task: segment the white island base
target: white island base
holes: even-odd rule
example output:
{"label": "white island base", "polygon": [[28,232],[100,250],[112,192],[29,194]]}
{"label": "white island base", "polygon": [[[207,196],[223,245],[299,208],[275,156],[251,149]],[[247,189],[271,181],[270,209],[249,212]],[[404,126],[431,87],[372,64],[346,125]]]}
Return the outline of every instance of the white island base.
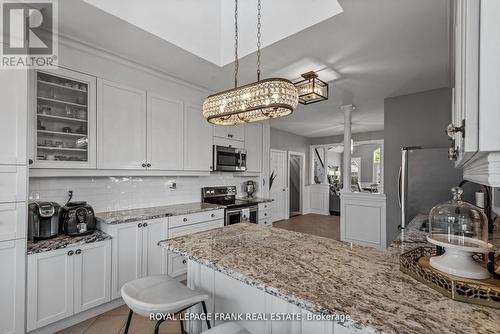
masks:
{"label": "white island base", "polygon": [[[188,277],[187,282],[189,287],[205,292],[211,297],[207,302],[207,308],[212,317],[212,326],[225,322],[220,319],[214,319],[216,314],[230,314],[235,315],[240,314],[244,317],[248,315],[256,317],[266,317],[266,320],[248,320],[244,319],[236,322],[252,333],[257,334],[341,334],[372,333],[367,329],[347,328],[334,321],[307,320],[307,317],[311,317],[312,313],[280,298],[272,295],[256,287],[247,284],[208,267],[193,261],[189,259],[188,266]],[[188,333],[198,334],[207,329],[205,323],[201,321],[189,321]],[[271,316],[295,316],[299,314],[300,320],[290,321],[271,320]],[[192,307],[191,313],[201,313],[201,307]]]}

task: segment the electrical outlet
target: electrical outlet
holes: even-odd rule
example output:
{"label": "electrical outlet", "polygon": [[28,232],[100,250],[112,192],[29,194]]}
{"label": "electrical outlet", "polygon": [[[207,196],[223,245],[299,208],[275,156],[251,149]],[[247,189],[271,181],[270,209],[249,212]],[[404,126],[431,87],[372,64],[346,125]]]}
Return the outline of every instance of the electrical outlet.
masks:
{"label": "electrical outlet", "polygon": [[167,182],[168,188],[171,190],[176,190],[177,188],[176,182],[172,180],[171,180]]}
{"label": "electrical outlet", "polygon": [[29,200],[31,201],[35,201],[40,199],[40,195],[39,192],[33,191],[31,192],[30,192],[29,196]]}

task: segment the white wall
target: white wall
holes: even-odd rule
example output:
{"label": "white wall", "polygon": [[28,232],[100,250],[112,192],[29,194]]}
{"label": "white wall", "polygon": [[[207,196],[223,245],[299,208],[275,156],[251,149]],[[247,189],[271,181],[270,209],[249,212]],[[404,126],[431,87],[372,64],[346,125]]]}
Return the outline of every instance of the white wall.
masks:
{"label": "white wall", "polygon": [[[244,196],[243,183],[250,179],[258,182],[258,177],[234,177],[232,173],[214,173],[213,175],[200,177],[96,177],[34,178],[30,179],[29,194],[36,200],[37,194],[40,200],[54,201],[62,205],[67,201],[67,190],[73,190],[73,201],[87,201],[98,212],[113,211],[134,208],[140,208],[192,202],[199,202],[201,198],[201,188],[207,186],[216,186],[233,185],[237,186],[238,196]],[[171,191],[168,185],[170,180],[176,182],[177,189]]]}

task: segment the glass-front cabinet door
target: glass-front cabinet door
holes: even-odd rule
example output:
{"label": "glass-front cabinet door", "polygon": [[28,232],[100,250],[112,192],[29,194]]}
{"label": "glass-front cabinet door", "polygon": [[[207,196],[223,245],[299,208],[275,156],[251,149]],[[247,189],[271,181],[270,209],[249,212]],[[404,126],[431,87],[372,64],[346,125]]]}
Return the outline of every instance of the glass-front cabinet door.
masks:
{"label": "glass-front cabinet door", "polygon": [[96,116],[95,100],[96,88],[96,78],[88,75],[64,69],[59,69],[48,71],[33,71],[34,118],[32,118],[33,146],[30,162],[32,167],[39,168],[96,168],[96,132],[95,128]]}

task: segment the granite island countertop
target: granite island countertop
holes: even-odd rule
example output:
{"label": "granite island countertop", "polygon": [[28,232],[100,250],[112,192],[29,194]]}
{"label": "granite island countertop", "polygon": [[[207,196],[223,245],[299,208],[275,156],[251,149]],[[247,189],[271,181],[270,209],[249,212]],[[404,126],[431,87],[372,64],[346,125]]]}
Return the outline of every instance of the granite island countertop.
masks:
{"label": "granite island countertop", "polygon": [[242,223],[160,242],[161,246],[195,261],[316,314],[350,314],[351,321],[342,325],[346,327],[361,328],[369,332],[398,333],[500,333],[500,310],[451,300],[401,272],[399,268],[399,255],[409,241],[414,247],[424,240],[418,231],[409,229],[403,239],[386,250],[357,246],[331,239],[274,228],[267,228],[252,224]]}
{"label": "granite island countertop", "polygon": [[247,197],[238,197],[237,199],[252,201],[258,203],[267,203],[275,201],[273,200],[275,199],[267,198],[255,197],[251,197],[245,196]]}
{"label": "granite island countertop", "polygon": [[111,236],[99,230],[95,230],[95,231],[87,235],[74,237],[65,235],[60,235],[54,238],[39,241],[35,242],[27,241],[27,255],[51,251],[59,249],[64,248],[86,244],[98,242],[106,240],[111,239]]}
{"label": "granite island countertop", "polygon": [[100,223],[109,224],[118,224],[142,220],[147,220],[166,217],[195,213],[214,210],[222,209],[226,206],[206,203],[196,202],[194,203],[189,203],[154,207],[124,210],[105,212],[96,213],[96,217]]}

